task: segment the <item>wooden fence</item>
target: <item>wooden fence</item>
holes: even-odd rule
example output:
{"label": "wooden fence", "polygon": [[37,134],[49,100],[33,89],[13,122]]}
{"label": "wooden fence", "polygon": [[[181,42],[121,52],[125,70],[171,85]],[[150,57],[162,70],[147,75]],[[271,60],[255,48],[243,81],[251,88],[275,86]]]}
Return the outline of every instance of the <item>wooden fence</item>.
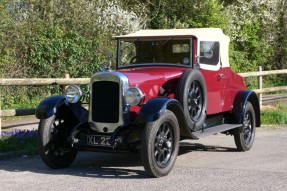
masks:
{"label": "wooden fence", "polygon": [[[20,79],[16,78],[10,79],[0,79],[0,89],[2,85],[3,86],[24,86],[45,85],[61,85],[65,86],[67,85],[74,84],[85,85],[89,83],[90,79],[91,78],[69,78],[69,74],[68,76],[66,73],[65,78],[38,78]],[[245,78],[250,77],[257,77],[258,79],[258,89],[253,90],[258,94],[258,95],[260,103],[260,107],[262,104],[262,93],[278,91],[285,90],[287,90],[287,86],[274,87],[268,88],[263,88],[263,79],[262,81],[263,76],[270,75],[283,74],[287,74],[287,69],[280,70],[262,71],[262,67],[259,67],[258,71],[256,72],[240,73],[238,74]],[[1,110],[1,90],[0,93],[0,134],[1,132],[1,118],[3,117],[27,115],[34,115],[35,113],[35,108],[23,109],[19,109]]]}

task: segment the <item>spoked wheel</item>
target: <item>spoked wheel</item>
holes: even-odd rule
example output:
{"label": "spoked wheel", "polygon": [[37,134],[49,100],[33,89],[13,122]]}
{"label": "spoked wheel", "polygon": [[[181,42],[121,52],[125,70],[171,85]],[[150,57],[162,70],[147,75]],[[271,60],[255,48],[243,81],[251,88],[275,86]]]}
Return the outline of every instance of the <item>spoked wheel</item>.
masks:
{"label": "spoked wheel", "polygon": [[190,86],[190,87],[188,91],[188,102],[187,100],[188,105],[188,109],[190,116],[191,117],[193,121],[197,121],[199,118],[202,112],[203,106],[203,95],[201,86],[198,81],[193,81]]}
{"label": "spoked wheel", "polygon": [[154,148],[154,154],[155,160],[157,165],[162,168],[166,167],[168,163],[171,158],[172,151],[174,150],[174,144],[173,131],[170,123],[166,122],[164,122],[159,128],[155,139]]}
{"label": "spoked wheel", "polygon": [[179,145],[179,127],[178,122],[175,115],[171,111],[167,110],[158,120],[146,124],[145,129],[143,133],[141,149],[141,156],[144,167],[149,176],[154,177],[159,177],[167,175],[171,171],[173,167],[178,153]]}
{"label": "spoked wheel", "polygon": [[242,127],[236,129],[234,135],[234,139],[238,150],[241,151],[245,151],[249,150],[252,146],[254,141],[255,135],[255,114],[254,109],[251,103],[249,102],[247,102],[246,106],[243,120]]}
{"label": "spoked wheel", "polygon": [[78,152],[68,144],[67,139],[69,132],[69,128],[63,119],[58,118],[54,115],[49,118],[41,120],[39,124],[38,133],[38,147],[39,153],[42,159],[46,165],[54,169],[68,167],[74,160]]}
{"label": "spoked wheel", "polygon": [[189,127],[193,130],[197,130],[201,129],[206,117],[207,99],[207,90],[206,86],[205,81],[201,73],[197,70],[193,69],[190,69],[185,71],[180,79],[177,87],[176,98],[182,104],[186,121]]}

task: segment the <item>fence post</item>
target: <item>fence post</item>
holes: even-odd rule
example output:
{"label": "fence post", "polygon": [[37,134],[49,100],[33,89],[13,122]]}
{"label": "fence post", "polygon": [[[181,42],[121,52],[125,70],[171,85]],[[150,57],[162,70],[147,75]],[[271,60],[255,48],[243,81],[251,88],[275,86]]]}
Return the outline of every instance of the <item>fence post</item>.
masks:
{"label": "fence post", "polygon": [[[261,74],[259,77],[258,75],[258,89],[260,89],[260,91],[263,87],[263,83],[262,78],[263,78]],[[261,109],[262,106],[262,93],[259,93],[258,95],[259,101],[259,105]],[[262,66],[259,66],[258,68],[258,72],[261,73],[262,71]]]}
{"label": "fence post", "polygon": [[[64,74],[64,78],[67,79],[71,78],[70,77],[70,74]],[[67,86],[63,86],[63,94],[65,94],[65,89],[66,91]]]}

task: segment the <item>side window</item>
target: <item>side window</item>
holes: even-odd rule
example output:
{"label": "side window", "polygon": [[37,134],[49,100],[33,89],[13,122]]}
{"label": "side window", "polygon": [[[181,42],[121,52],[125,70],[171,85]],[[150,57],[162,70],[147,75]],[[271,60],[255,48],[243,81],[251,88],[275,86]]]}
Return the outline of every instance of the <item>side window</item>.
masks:
{"label": "side window", "polygon": [[201,64],[216,65],[218,64],[219,60],[220,45],[219,42],[215,41],[201,41],[200,44],[200,62]]}

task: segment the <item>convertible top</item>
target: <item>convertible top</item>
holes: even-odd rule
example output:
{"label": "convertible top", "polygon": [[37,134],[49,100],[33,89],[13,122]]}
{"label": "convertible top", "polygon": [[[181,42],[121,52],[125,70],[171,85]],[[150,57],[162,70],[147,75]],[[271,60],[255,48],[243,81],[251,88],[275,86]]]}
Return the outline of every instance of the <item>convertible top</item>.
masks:
{"label": "convertible top", "polygon": [[186,37],[191,37],[193,36],[199,38],[213,38],[225,40],[230,38],[224,34],[221,28],[191,28],[189,29],[156,29],[152,30],[146,29],[148,30],[142,30],[132,33],[124,35],[116,36],[115,38],[127,39],[132,38],[130,39],[139,38],[147,38],[172,37],[176,38],[179,37],[179,38]]}

